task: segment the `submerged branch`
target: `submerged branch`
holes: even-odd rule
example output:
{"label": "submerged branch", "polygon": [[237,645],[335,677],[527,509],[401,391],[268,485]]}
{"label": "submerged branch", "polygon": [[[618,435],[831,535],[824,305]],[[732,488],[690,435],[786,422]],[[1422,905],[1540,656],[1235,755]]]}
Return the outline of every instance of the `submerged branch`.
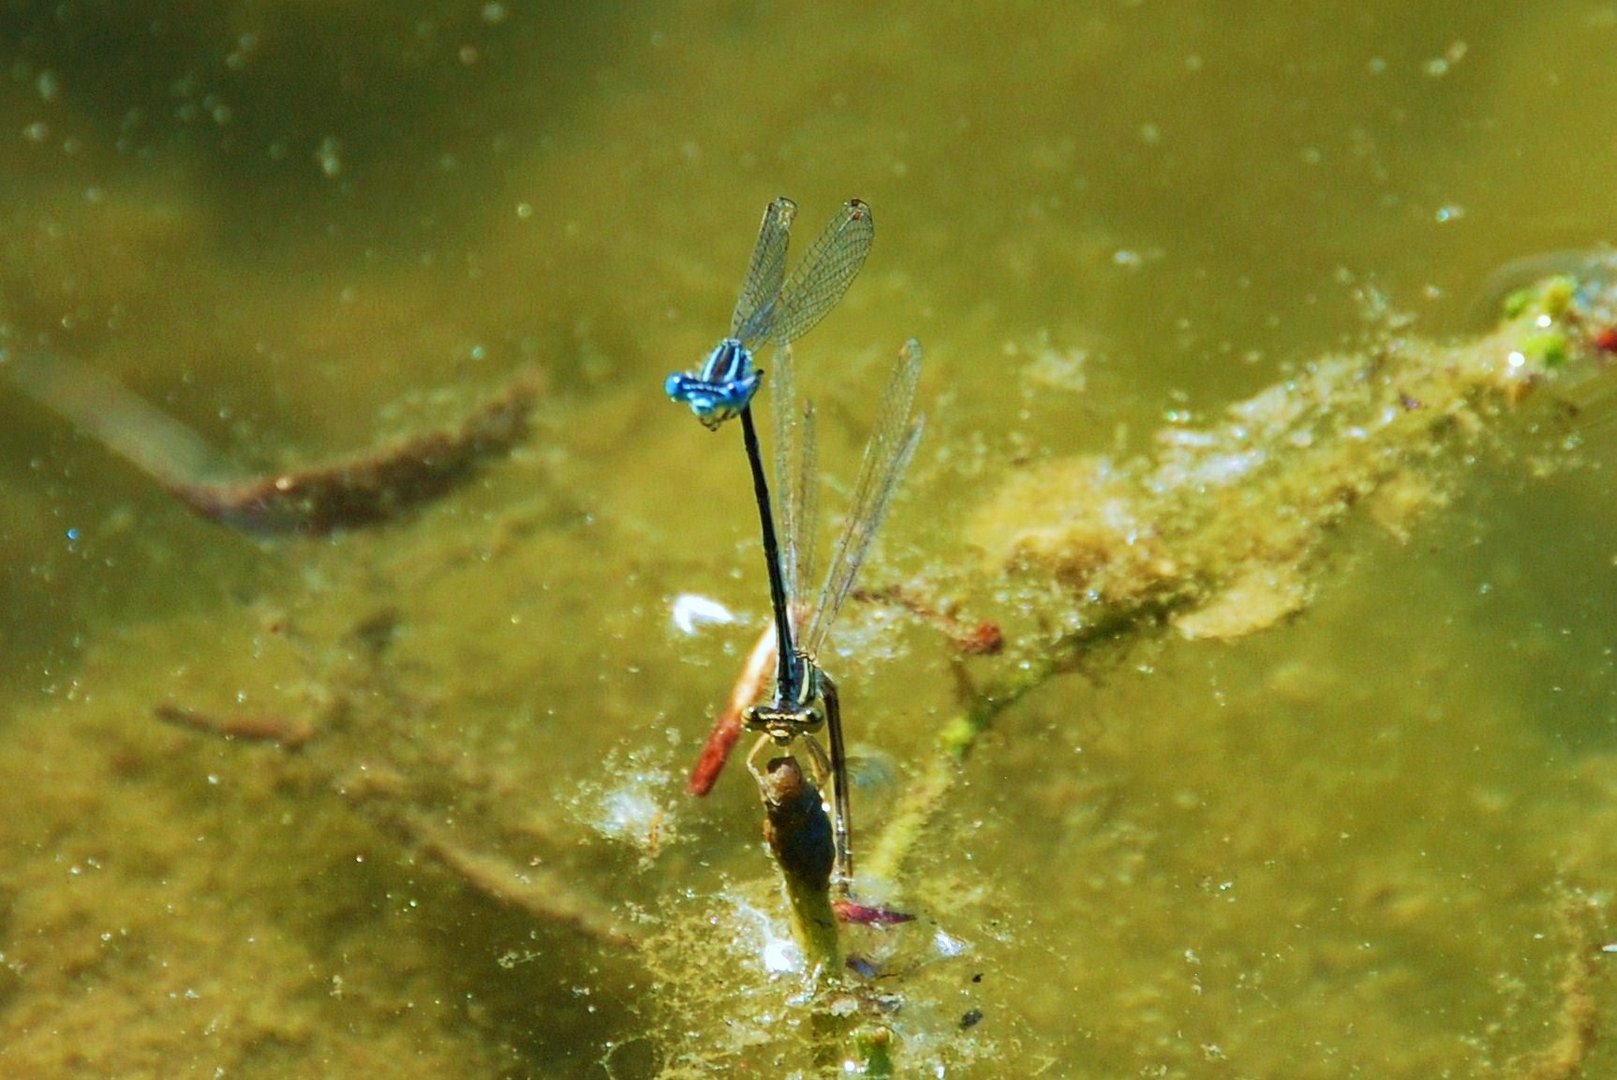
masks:
{"label": "submerged branch", "polygon": [[613,948],[631,948],[638,943],[604,901],[570,884],[560,872],[539,866],[519,863],[497,852],[475,849],[458,840],[451,831],[427,819],[422,813],[380,797],[372,784],[341,785],[341,790],[367,818],[425,857],[441,865],[471,889],[495,901],[543,921],[566,926]]}
{"label": "submerged branch", "polygon": [[472,888],[495,900],[543,920],[568,925],[605,944],[620,947],[633,947],[635,939],[600,901],[577,890],[554,871],[518,863],[499,853],[472,849],[455,840],[448,832],[413,815],[400,817],[400,825],[415,839],[421,852],[445,866]]}
{"label": "submerged branch", "polygon": [[290,752],[308,747],[299,757],[306,771],[342,796],[350,807],[410,851],[441,866],[466,887],[495,901],[547,923],[560,924],[616,949],[638,945],[606,900],[568,879],[561,871],[472,846],[418,808],[422,803],[412,783],[390,767],[371,762],[356,769],[346,755],[341,722],[331,737],[314,742],[319,726],[294,712],[211,712],[163,702],[153,709],[156,719],[181,728],[234,741],[268,742]]}
{"label": "submerged branch", "polygon": [[[1308,607],[1325,563],[1326,542],[1358,511],[1402,541],[1424,513],[1443,505],[1462,450],[1480,441],[1492,422],[1548,384],[1574,393],[1597,377],[1614,343],[1617,301],[1612,279],[1579,280],[1562,275],[1509,296],[1501,323],[1480,339],[1449,345],[1395,338],[1368,355],[1327,357],[1227,411],[1221,422],[1199,429],[1171,425],[1157,434],[1154,454],[1123,462],[1092,455],[1047,463],[1011,480],[983,509],[970,531],[991,579],[1017,582],[1035,597],[1029,606],[1063,612],[1068,629],[1005,678],[968,693],[965,706],[939,729],[935,754],[900,800],[865,864],[870,873],[893,878],[944,802],[976,742],[1004,710],[1053,676],[1081,668],[1101,644],[1127,644],[1171,627],[1187,638],[1235,639],[1273,626]],[[1617,261],[1589,262],[1617,276]]]}
{"label": "submerged branch", "polygon": [[1603,904],[1596,898],[1575,890],[1560,898],[1557,912],[1558,932],[1566,948],[1562,977],[1556,989],[1561,997],[1553,1025],[1554,1031],[1549,1046],[1520,1063],[1511,1063],[1522,1080],[1572,1080],[1587,1075],[1585,1069],[1601,1034],[1596,988],[1607,947],[1599,945]]}
{"label": "submerged branch", "polygon": [[169,482],[169,491],[202,516],[249,532],[303,532],[318,535],[337,529],[385,523],[416,506],[437,498],[469,478],[482,461],[504,454],[527,434],[527,418],[535,397],[535,384],[521,380],[486,402],[457,426],[387,444],[362,453],[295,470],[220,483]]}
{"label": "submerged branch", "polygon": [[299,467],[253,475],[243,473],[209,448],[196,434],[107,375],[63,359],[0,352],[0,363],[18,388],[142,470],[199,515],[246,532],[326,534],[332,530],[386,523],[413,507],[439,497],[470,477],[483,461],[505,454],[528,434],[528,419],[540,386],[533,375],[518,378],[451,427],[382,444],[356,454]]}

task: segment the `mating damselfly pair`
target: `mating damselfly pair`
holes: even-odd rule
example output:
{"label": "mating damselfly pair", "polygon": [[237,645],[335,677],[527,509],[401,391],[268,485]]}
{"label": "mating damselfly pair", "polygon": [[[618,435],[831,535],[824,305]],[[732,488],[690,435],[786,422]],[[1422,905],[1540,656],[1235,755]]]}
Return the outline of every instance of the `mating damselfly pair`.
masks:
{"label": "mating damselfly pair", "polygon": [[[664,385],[669,398],[686,403],[710,430],[739,415],[757,503],[770,591],[776,651],[775,680],[770,696],[742,712],[743,727],[761,734],[748,758],[749,770],[763,783],[756,761],[761,749],[803,741],[821,782],[831,782],[835,854],[832,880],[845,893],[852,877],[848,772],[837,686],[821,664],[831,627],[847,599],[922,430],[922,418],[910,419],[922,359],[918,342],[906,342],[892,371],[861,465],[853,496],[820,591],[812,599],[805,593],[813,578],[818,499],[815,424],[812,406],[798,407],[791,345],[836,306],[863,265],[875,233],[869,205],[852,198],[836,214],[788,278],[785,273],[789,230],[797,209],[791,199],[777,198],[766,209],[729,331],[696,372],[671,374]],[[775,485],[781,499],[777,523],[750,404],[765,374],[754,362],[752,346],[774,345],[772,407]],[[815,737],[824,728],[827,747]]]}

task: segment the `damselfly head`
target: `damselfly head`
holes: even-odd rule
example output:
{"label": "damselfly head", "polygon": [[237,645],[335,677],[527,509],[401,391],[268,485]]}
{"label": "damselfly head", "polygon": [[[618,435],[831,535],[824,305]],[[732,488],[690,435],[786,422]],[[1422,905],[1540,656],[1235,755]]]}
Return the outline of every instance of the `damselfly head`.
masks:
{"label": "damselfly head", "polygon": [[765,703],[751,706],[743,712],[743,724],[749,730],[760,731],[769,736],[776,744],[784,746],[800,736],[817,732],[826,723],[826,717],[822,704],[817,700],[807,706],[784,706],[773,703]]}

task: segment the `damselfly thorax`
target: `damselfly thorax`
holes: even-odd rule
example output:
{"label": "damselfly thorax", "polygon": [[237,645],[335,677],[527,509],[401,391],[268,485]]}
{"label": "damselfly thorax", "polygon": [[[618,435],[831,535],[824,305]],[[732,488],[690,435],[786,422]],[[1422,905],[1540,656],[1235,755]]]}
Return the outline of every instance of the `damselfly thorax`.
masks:
{"label": "damselfly thorax", "polygon": [[796,691],[789,696],[755,704],[743,711],[743,725],[748,730],[760,732],[779,747],[785,747],[795,739],[817,733],[826,725],[827,719],[823,687],[829,680],[812,659],[799,651],[796,655],[796,667],[799,674]]}
{"label": "damselfly thorax", "polygon": [[762,379],[762,372],[756,368],[751,350],[738,338],[725,338],[716,345],[694,374],[674,373],[667,377],[664,390],[671,399],[686,402],[704,426],[713,431],[744,409],[755,394]]}

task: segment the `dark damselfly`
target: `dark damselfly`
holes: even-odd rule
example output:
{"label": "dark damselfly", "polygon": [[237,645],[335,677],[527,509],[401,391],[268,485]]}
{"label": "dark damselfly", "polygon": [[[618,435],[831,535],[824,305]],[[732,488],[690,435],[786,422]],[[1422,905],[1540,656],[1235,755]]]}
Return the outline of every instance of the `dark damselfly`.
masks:
{"label": "dark damselfly", "polygon": [[[924,417],[910,418],[921,365],[920,344],[912,339],[904,345],[889,377],[873,431],[865,447],[852,498],[820,590],[811,600],[806,591],[813,574],[819,484],[813,408],[797,406],[790,345],[777,348],[774,372],[775,479],[781,507],[778,531],[766,502],[761,508],[777,637],[777,676],[770,700],[748,708],[742,716],[745,728],[762,733],[747,761],[762,786],[765,780],[755,761],[765,747],[784,747],[801,738],[822,778],[830,780],[835,841],[834,886],[845,894],[852,879],[851,828],[846,756],[837,686],[821,664],[832,626],[850,594],[901,477],[921,436]],[[824,727],[828,749],[814,737]]]}

